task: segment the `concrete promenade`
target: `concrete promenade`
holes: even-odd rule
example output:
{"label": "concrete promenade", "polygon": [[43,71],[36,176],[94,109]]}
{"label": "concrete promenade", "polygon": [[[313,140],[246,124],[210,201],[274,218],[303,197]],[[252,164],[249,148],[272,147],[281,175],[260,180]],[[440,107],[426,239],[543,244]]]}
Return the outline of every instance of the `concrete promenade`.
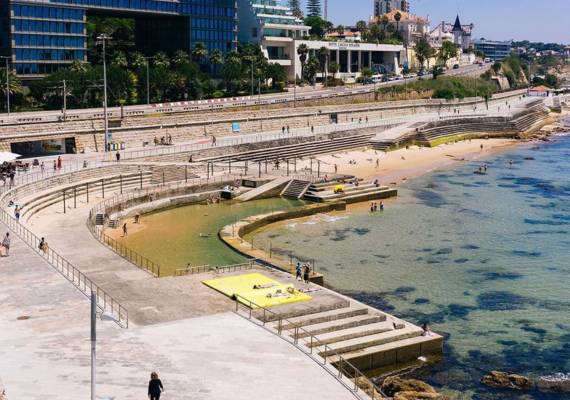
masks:
{"label": "concrete promenade", "polygon": [[[153,369],[159,373],[166,389],[165,399],[179,400],[226,399],[246,400],[267,398],[276,399],[317,399],[344,400],[355,399],[352,394],[319,366],[288,343],[233,313],[228,312],[219,314],[124,330],[110,322],[98,322],[97,399],[138,400],[146,397],[148,377]],[[10,400],[75,400],[88,398],[90,378],[89,307],[87,299],[18,238],[14,237],[10,257],[0,259],[0,272],[2,276],[0,292],[0,375]],[[6,232],[6,227],[0,223],[0,232]]]}

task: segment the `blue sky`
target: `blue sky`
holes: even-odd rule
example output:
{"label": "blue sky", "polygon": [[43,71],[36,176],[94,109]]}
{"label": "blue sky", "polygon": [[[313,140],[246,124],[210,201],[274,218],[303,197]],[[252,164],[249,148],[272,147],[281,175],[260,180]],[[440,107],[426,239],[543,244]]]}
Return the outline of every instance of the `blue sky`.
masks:
{"label": "blue sky", "polygon": [[[410,0],[413,13],[424,16],[429,15],[433,25],[443,20],[453,20],[458,13],[464,24],[473,22],[476,28],[474,34],[476,38],[484,37],[489,39],[502,40],[510,39],[566,43],[570,43],[570,0]],[[346,25],[351,24],[360,19],[367,19],[372,12],[373,0],[329,0],[329,18],[333,23]]]}

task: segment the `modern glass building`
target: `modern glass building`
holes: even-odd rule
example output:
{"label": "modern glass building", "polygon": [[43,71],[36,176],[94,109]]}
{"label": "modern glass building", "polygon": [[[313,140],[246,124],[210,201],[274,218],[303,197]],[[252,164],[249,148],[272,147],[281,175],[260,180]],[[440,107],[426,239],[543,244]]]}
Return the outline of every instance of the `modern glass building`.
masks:
{"label": "modern glass building", "polygon": [[474,42],[475,49],[482,51],[485,55],[487,57],[494,61],[502,61],[511,54],[512,48],[512,42],[508,41],[493,41],[481,39]]}
{"label": "modern glass building", "polygon": [[0,54],[10,56],[14,67],[19,75],[32,77],[49,73],[69,65],[75,60],[86,61],[87,40],[86,35],[86,22],[89,15],[125,18],[132,18],[135,22],[135,34],[136,48],[149,55],[162,51],[171,52],[180,49],[190,51],[195,43],[203,42],[210,52],[218,48],[224,53],[234,48],[237,43],[237,31],[236,0],[0,0]]}

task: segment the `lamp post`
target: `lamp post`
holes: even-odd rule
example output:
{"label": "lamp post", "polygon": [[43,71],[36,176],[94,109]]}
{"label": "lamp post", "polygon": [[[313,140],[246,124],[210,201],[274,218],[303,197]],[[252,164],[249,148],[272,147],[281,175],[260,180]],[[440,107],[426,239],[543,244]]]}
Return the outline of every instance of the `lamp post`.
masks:
{"label": "lamp post", "polygon": [[[91,302],[90,306],[91,310],[90,314],[91,318],[90,328],[91,354],[91,400],[96,400],[96,335],[97,313],[97,298],[96,293],[92,291],[91,294]],[[117,322],[117,318],[106,312],[101,313],[101,321],[110,321]]]}
{"label": "lamp post", "polygon": [[151,104],[150,103],[150,83],[149,74],[150,70],[149,68],[150,60],[156,58],[154,57],[145,57],[146,61],[146,89],[147,105]]}
{"label": "lamp post", "polygon": [[10,91],[9,66],[9,62],[10,56],[0,56],[0,58],[4,58],[5,59],[6,69],[6,90],[7,110],[7,115],[10,116]]}
{"label": "lamp post", "polygon": [[111,39],[111,37],[105,34],[100,34],[97,38],[102,44],[103,66],[103,71],[104,99],[103,103],[104,115],[104,152],[108,151],[108,139],[109,134],[108,129],[107,101],[107,84],[106,61],[106,41]]}
{"label": "lamp post", "polygon": [[294,71],[294,90],[293,95],[294,93],[293,104],[295,109],[296,107],[296,95],[297,79],[296,71]]}
{"label": "lamp post", "polygon": [[251,95],[253,98],[254,94],[254,58],[252,55],[251,60]]}

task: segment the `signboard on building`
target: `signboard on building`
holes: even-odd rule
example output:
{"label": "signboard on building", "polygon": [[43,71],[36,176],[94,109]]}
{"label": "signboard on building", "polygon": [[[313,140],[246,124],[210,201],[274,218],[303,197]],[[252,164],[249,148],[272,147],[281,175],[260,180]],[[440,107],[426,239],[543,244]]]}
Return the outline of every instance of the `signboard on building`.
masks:
{"label": "signboard on building", "polygon": [[240,123],[236,122],[233,122],[231,128],[233,133],[239,133],[241,129]]}

